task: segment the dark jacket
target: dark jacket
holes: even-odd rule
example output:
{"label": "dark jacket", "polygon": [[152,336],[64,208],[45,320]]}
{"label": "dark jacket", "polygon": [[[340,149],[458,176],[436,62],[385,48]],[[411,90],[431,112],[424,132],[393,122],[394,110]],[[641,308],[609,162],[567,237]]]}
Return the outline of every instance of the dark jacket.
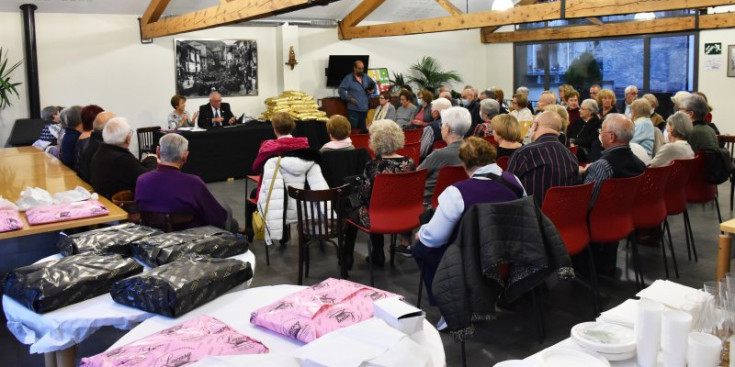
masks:
{"label": "dark jacket", "polygon": [[[497,298],[503,293],[508,301],[512,301],[542,283],[555,269],[561,279],[571,279],[574,275],[569,255],[557,229],[535,204],[531,196],[503,203],[479,204],[472,207],[463,215],[457,238],[446,250],[439,265],[433,285],[433,289],[439,309],[456,338],[461,340],[472,335],[474,328],[471,322],[492,319]],[[501,280],[500,269],[502,264],[509,264],[509,274]]]}
{"label": "dark jacket", "polygon": [[[214,118],[214,114],[210,103],[199,106],[201,107],[199,109],[198,122],[198,126],[205,129],[213,127],[212,119]],[[234,116],[231,110],[229,103],[222,102],[220,108],[220,115],[225,119],[222,121],[222,125],[225,126],[229,125],[229,120]]]}
{"label": "dark jacket", "polygon": [[107,198],[120,191],[127,190],[135,191],[136,181],[140,175],[156,167],[157,163],[155,157],[148,157],[142,163],[126,148],[108,144],[103,144],[92,158],[91,167],[91,184],[96,192]]}
{"label": "dark jacket", "polygon": [[91,163],[92,159],[101,145],[104,144],[101,131],[96,131],[95,129],[92,133],[83,152],[81,154],[78,164],[78,169],[77,173],[80,178],[86,182],[90,182],[91,176]]}

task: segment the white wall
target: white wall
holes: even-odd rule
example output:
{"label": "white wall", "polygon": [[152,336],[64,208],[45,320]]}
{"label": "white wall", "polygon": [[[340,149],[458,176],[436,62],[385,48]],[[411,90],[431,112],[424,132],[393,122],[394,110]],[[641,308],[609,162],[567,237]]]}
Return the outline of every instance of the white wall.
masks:
{"label": "white wall", "polygon": [[[732,116],[732,110],[729,104],[733,103],[735,94],[735,77],[727,77],[727,46],[735,43],[735,29],[724,29],[722,30],[710,30],[700,32],[699,63],[699,89],[707,95],[709,103],[714,108],[713,112],[713,119],[722,133],[735,134],[735,121]],[[723,49],[722,54],[718,57],[722,63],[722,70],[706,71],[704,66],[705,58],[709,58],[714,56],[704,55],[704,43],[721,42]]]}
{"label": "white wall", "polygon": [[[24,58],[23,50],[22,27],[22,21],[20,13],[4,13],[0,12],[0,42],[0,46],[3,50],[3,55],[8,55],[10,64],[20,61]],[[20,98],[13,96],[10,99],[13,106],[0,111],[0,147],[4,145],[14,122],[18,118],[28,117],[28,103],[27,103],[25,83],[17,87]],[[11,76],[12,81],[25,82],[25,69],[22,64]]]}

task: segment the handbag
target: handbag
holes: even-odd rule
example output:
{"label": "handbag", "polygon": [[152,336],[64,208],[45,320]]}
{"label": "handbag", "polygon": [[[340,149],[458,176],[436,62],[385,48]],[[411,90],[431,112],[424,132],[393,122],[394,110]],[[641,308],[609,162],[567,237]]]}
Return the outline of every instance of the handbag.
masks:
{"label": "handbag", "polygon": [[252,223],[254,235],[254,239],[262,242],[265,238],[265,231],[266,227],[265,218],[267,215],[268,209],[273,188],[277,175],[282,157],[279,156],[274,170],[274,174],[272,180],[270,184],[268,193],[266,201],[265,211],[261,215],[260,210],[256,210],[252,215]]}
{"label": "handbag", "polygon": [[350,191],[348,195],[344,197],[343,202],[343,208],[349,212],[357,209],[362,206],[362,202],[359,194],[360,188],[363,184],[365,180],[365,176],[361,174],[359,175],[348,176],[344,178],[344,183],[349,184],[350,186]]}

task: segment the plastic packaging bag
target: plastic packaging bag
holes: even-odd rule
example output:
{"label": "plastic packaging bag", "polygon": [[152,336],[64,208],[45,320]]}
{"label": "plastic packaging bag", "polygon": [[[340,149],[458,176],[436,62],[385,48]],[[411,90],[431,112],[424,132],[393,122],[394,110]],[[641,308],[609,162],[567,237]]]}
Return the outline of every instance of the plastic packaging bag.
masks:
{"label": "plastic packaging bag", "polygon": [[194,255],[187,255],[171,263],[155,268],[137,276],[122,280],[116,283],[111,287],[110,292],[114,301],[129,306],[145,311],[172,317],[177,317],[225,293],[230,289],[252,278],[253,274],[250,263],[232,259],[216,259],[208,256]]}
{"label": "plastic packaging bag", "polygon": [[0,195],[0,210],[11,210],[18,211],[19,209],[17,205],[4,198]]}
{"label": "plastic packaging bag", "polygon": [[70,203],[88,200],[90,199],[97,200],[99,195],[95,194],[92,194],[84,188],[78,185],[75,189],[57,193],[53,195],[53,203],[56,204]]}
{"label": "plastic packaging bag", "polygon": [[225,258],[244,253],[249,249],[245,238],[214,226],[204,226],[176,232],[162,234],[137,240],[132,243],[136,258],[151,267],[155,267],[169,263],[189,253],[211,256],[217,258]]}
{"label": "plastic packaging bag", "polygon": [[4,293],[35,312],[43,313],[95,297],[108,291],[113,283],[119,280],[141,272],[144,267],[132,259],[113,254],[106,255],[90,253],[86,253],[63,258],[59,260],[39,263],[15,269],[7,274],[3,282],[4,288]]}
{"label": "plastic packaging bag", "polygon": [[17,205],[20,211],[25,211],[31,208],[36,207],[48,206],[53,204],[53,199],[48,191],[40,188],[34,187],[26,187],[21,193],[20,198],[16,202]]}
{"label": "plastic packaging bag", "polygon": [[117,253],[128,257],[133,255],[133,249],[130,243],[152,236],[163,234],[160,230],[132,223],[125,223],[119,225],[97,229],[79,233],[69,236],[63,237],[57,242],[56,246],[64,256],[68,256],[79,253],[92,252],[102,252]]}
{"label": "plastic packaging bag", "polygon": [[261,354],[268,353],[269,349],[259,341],[239,333],[218,319],[206,315],[202,315],[178,325],[163,330],[134,342],[88,358],[83,358],[80,366],[84,367],[133,366],[143,367],[164,366],[180,366],[198,361],[207,356],[239,355],[248,354]]}
{"label": "plastic packaging bag", "polygon": [[104,205],[97,201],[92,200],[61,204],[30,208],[26,212],[26,217],[30,225],[35,225],[52,223],[101,216],[107,215],[109,211]]}
{"label": "plastic packaging bag", "polygon": [[20,216],[17,210],[6,210],[0,209],[0,233],[5,232],[21,229],[23,226]]}

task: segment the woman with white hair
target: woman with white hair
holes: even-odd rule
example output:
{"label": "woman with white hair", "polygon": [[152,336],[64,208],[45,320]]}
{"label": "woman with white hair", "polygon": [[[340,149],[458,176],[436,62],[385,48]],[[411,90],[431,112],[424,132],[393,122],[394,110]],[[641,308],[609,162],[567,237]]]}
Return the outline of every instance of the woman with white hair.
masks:
{"label": "woman with white hair", "polygon": [[689,159],[694,158],[694,152],[689,144],[687,140],[693,130],[693,126],[691,120],[688,115],[683,112],[676,112],[667,119],[666,128],[668,135],[668,143],[661,146],[649,165],[653,167],[659,167],[669,165],[673,160],[682,159]]}
{"label": "woman with white hair", "polygon": [[[369,129],[370,137],[369,147],[375,152],[375,159],[366,163],[363,175],[364,176],[363,185],[357,188],[361,206],[348,214],[352,220],[364,227],[370,228],[369,207],[374,179],[378,174],[406,172],[415,170],[416,166],[411,158],[395,153],[404,146],[405,138],[403,131],[396,123],[390,120],[378,120],[373,122]],[[377,266],[383,266],[385,261],[384,248],[384,239],[382,234],[371,234],[370,239],[372,243],[372,253],[365,259]],[[347,268],[351,268],[353,261],[353,254],[357,231],[356,227],[348,225],[346,229],[344,254]]]}

